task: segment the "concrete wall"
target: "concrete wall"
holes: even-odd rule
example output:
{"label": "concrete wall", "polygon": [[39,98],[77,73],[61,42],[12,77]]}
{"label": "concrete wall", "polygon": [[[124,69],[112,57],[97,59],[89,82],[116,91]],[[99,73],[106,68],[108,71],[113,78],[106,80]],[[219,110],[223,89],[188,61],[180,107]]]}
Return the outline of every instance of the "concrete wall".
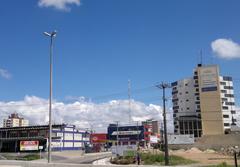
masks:
{"label": "concrete wall", "polygon": [[199,67],[197,68],[199,81],[200,94],[200,98],[201,104],[200,103],[201,108],[202,126],[203,131],[203,135],[211,135],[224,134],[224,130],[222,114],[222,110],[221,97],[219,79],[219,70],[217,66],[205,66],[203,67]]}
{"label": "concrete wall", "polygon": [[192,135],[168,135],[168,144],[193,144],[194,142],[194,136]]}

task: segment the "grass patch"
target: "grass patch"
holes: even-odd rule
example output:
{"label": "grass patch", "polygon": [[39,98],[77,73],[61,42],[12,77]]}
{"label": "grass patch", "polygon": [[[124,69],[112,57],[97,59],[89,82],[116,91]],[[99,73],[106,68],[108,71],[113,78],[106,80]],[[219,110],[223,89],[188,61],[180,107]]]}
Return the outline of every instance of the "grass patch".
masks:
{"label": "grass patch", "polygon": [[[142,153],[141,156],[142,163],[145,165],[164,165],[165,163],[164,155],[162,154],[156,154],[146,153]],[[171,155],[169,158],[169,164],[172,165],[184,165],[196,163],[196,161],[191,160],[180,157],[179,156]]]}
{"label": "grass patch", "polygon": [[37,154],[30,154],[26,155],[15,155],[17,156],[11,155],[4,155],[4,157],[8,160],[15,160],[30,161],[40,159],[39,155]]}
{"label": "grass patch", "polygon": [[35,154],[28,154],[30,155],[26,155],[22,157],[17,157],[16,160],[30,161],[40,159],[39,155]]}
{"label": "grass patch", "polygon": [[[162,154],[157,154],[145,153],[141,153],[141,164],[144,165],[164,165],[165,163],[164,155]],[[127,156],[123,157],[122,156],[118,157],[111,159],[111,163],[116,164],[120,164],[124,165],[131,164],[135,164],[136,162],[136,160],[134,156]],[[194,161],[177,156],[173,155],[171,155],[169,159],[169,164],[172,165],[184,165],[196,163],[196,161]]]}

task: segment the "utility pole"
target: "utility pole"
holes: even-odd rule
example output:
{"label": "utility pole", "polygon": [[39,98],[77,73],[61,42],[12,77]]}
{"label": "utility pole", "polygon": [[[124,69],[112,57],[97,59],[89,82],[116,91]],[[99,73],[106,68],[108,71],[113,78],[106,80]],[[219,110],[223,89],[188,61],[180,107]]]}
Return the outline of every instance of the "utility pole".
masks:
{"label": "utility pole", "polygon": [[44,35],[48,36],[49,38],[50,36],[50,83],[49,100],[49,128],[48,145],[48,163],[51,163],[51,152],[52,136],[52,71],[53,55],[53,38],[57,37],[56,36],[57,31],[54,31],[50,33],[46,32],[44,32]]}
{"label": "utility pole", "polygon": [[128,80],[128,91],[129,105],[129,125],[131,122],[131,82],[132,81]]}
{"label": "utility pole", "polygon": [[158,88],[159,88],[163,90],[163,113],[164,129],[164,143],[165,159],[165,165],[169,165],[169,155],[168,146],[167,131],[166,115],[166,110],[165,101],[166,103],[165,90],[166,88],[170,88],[171,86],[168,84],[162,82],[162,83],[155,86]]}
{"label": "utility pole", "polygon": [[119,134],[118,133],[119,133],[118,129],[118,125],[119,121],[117,121],[117,140],[116,151],[117,154],[116,154],[118,158],[119,153],[118,155],[118,149],[119,139],[118,140]]}
{"label": "utility pole", "polygon": [[[139,125],[137,120],[137,147],[138,151],[140,147],[139,134]],[[140,130],[140,132],[141,132],[141,131]]]}

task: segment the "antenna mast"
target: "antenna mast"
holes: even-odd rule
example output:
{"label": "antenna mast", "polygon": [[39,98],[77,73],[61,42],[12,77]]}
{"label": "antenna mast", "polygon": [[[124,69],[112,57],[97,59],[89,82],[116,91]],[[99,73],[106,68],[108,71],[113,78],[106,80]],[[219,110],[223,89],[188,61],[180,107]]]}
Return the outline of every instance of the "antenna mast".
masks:
{"label": "antenna mast", "polygon": [[129,123],[131,123],[131,82],[132,81],[128,80],[128,93],[129,107]]}
{"label": "antenna mast", "polygon": [[203,57],[202,48],[200,51],[200,63],[202,66],[203,61]]}

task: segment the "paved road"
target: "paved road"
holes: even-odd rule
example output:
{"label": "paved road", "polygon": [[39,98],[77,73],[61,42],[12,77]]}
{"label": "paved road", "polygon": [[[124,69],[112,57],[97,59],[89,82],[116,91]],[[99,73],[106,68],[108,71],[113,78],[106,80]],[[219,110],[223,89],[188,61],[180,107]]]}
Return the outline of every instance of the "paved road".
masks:
{"label": "paved road", "polygon": [[52,161],[54,162],[61,163],[65,163],[82,164],[91,164],[95,161],[101,159],[106,158],[111,156],[111,153],[97,153],[93,154],[85,154],[77,157],[73,157],[67,158],[69,157],[65,157],[62,159],[59,158],[61,157],[56,157],[54,155]]}

